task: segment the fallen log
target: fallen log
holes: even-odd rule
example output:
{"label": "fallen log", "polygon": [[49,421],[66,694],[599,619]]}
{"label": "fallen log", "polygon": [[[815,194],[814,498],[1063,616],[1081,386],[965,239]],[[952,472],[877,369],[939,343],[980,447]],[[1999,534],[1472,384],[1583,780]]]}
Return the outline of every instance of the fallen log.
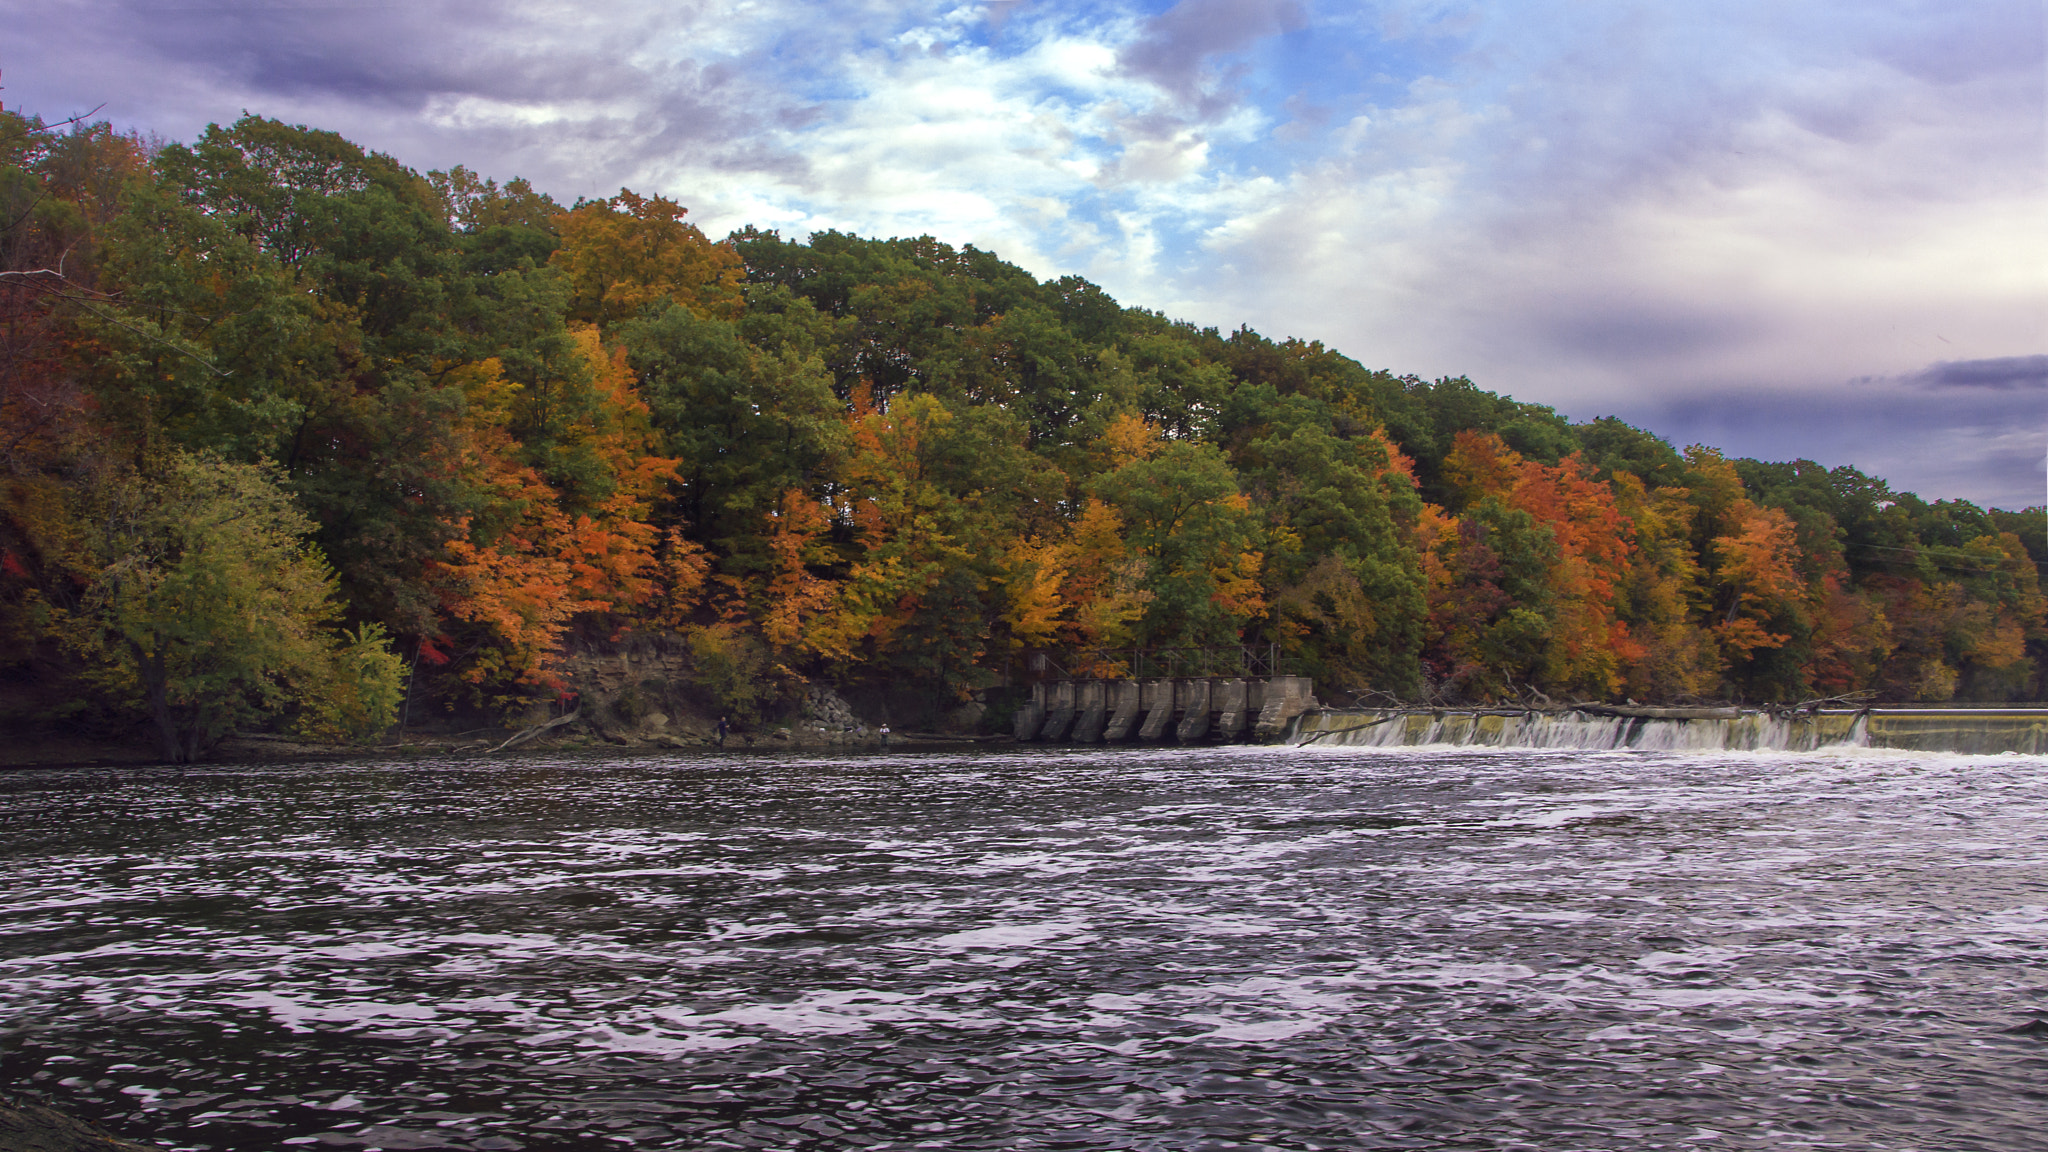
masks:
{"label": "fallen log", "polygon": [[1670,707],[1627,705],[1579,704],[1561,710],[1582,712],[1587,714],[1631,718],[1689,720],[1697,719],[1737,719],[1749,711],[1738,707]]}
{"label": "fallen log", "polygon": [[572,723],[580,717],[580,709],[518,732],[498,746],[490,750],[489,754],[499,753],[533,739],[542,733]]}

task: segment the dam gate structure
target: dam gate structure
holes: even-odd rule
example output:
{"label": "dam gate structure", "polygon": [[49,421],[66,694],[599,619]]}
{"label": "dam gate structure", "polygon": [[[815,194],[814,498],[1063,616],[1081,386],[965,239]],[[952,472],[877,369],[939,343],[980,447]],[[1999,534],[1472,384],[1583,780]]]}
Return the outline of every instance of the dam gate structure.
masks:
{"label": "dam gate structure", "polygon": [[1097,744],[1177,742],[1181,744],[1280,739],[1299,716],[1321,709],[1309,677],[1280,673],[1277,649],[1268,647],[1234,649],[1167,649],[1085,653],[1076,663],[1079,674],[1070,674],[1041,657],[1033,670],[1055,674],[1031,685],[1031,697],[1014,715],[1013,730],[1016,740]]}
{"label": "dam gate structure", "polygon": [[1013,734],[1019,742],[1090,744],[1193,744],[1250,741],[1331,747],[1462,747],[1701,751],[1805,751],[1864,748],[1969,754],[2048,755],[2048,708],[2041,705],[1918,706],[1865,701],[1860,705],[1675,706],[1598,704],[1353,707],[1326,707],[1315,697],[1311,678],[1283,671],[1277,645],[1239,647],[1099,650],[1068,657],[1071,671],[1042,653],[1029,658],[1030,696],[1014,713]]}
{"label": "dam gate structure", "polygon": [[1502,707],[1326,708],[1316,698],[1308,676],[1276,675],[1047,679],[1032,685],[1031,698],[1015,712],[1013,733],[1019,742],[1090,744],[1183,744],[1255,742],[1330,747],[1461,747],[1701,751],[1811,751],[1860,748],[1987,755],[2048,755],[2048,707],[1927,707],[1880,705],[1858,708],[1571,706],[1539,708]]}

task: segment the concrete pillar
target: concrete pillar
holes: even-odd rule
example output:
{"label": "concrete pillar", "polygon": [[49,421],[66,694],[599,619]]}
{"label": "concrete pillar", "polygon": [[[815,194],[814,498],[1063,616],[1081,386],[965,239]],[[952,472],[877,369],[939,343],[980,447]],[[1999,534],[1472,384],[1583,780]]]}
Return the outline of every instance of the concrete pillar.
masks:
{"label": "concrete pillar", "polygon": [[1247,703],[1249,693],[1246,681],[1234,678],[1216,680],[1212,690],[1212,701],[1217,717],[1211,734],[1213,738],[1222,741],[1233,741],[1241,737],[1249,722]]}
{"label": "concrete pillar", "polygon": [[1179,743],[1190,743],[1200,740],[1207,733],[1210,721],[1212,681],[1209,677],[1182,680],[1176,694],[1180,721],[1176,733]]}
{"label": "concrete pillar", "polygon": [[1144,682],[1142,706],[1145,713],[1145,719],[1139,733],[1139,740],[1146,742],[1160,742],[1174,717],[1175,707],[1174,681],[1170,679],[1155,679]]}
{"label": "concrete pillar", "polygon": [[1075,698],[1075,684],[1071,681],[1060,681],[1053,685],[1045,722],[1038,737],[1045,741],[1059,741],[1065,739],[1076,718]]}
{"label": "concrete pillar", "polygon": [[1073,742],[1090,744],[1100,742],[1108,719],[1108,685],[1100,680],[1083,682],[1079,686],[1077,696],[1077,717],[1071,736]]}
{"label": "concrete pillar", "polygon": [[1307,677],[1293,676],[1275,676],[1266,681],[1265,700],[1254,728],[1254,738],[1261,740],[1278,739],[1285,731],[1289,722],[1303,713],[1321,708],[1312,693],[1312,683]]}
{"label": "concrete pillar", "polygon": [[1013,718],[1013,735],[1020,742],[1035,740],[1046,719],[1045,694],[1045,684],[1041,682],[1032,686],[1032,699],[1020,706]]}
{"label": "concrete pillar", "polygon": [[1143,710],[1142,706],[1143,692],[1140,682],[1132,680],[1115,681],[1108,686],[1112,713],[1103,734],[1104,741],[1111,743],[1123,742],[1135,734]]}

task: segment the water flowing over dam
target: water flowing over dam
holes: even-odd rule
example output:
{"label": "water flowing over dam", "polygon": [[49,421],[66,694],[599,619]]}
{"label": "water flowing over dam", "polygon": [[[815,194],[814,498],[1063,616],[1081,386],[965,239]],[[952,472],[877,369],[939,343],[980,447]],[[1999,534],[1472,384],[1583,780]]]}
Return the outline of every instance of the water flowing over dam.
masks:
{"label": "water flowing over dam", "polygon": [[1289,743],[1361,747],[1453,746],[1544,749],[1696,751],[1814,751],[1826,748],[1881,748],[1972,754],[2015,753],[2033,755],[2048,753],[2048,709],[1894,708],[1799,711],[1645,708],[1541,711],[1493,710],[1317,710],[1296,716],[1285,736]]}

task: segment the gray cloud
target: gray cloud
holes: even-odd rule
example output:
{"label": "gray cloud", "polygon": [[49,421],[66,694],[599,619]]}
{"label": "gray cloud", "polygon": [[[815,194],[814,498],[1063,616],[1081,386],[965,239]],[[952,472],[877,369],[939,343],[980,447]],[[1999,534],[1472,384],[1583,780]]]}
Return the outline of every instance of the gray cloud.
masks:
{"label": "gray cloud", "polygon": [[1985,389],[2003,391],[2048,389],[2048,355],[2035,355],[1940,362],[1906,378],[1911,382],[1932,389]]}
{"label": "gray cloud", "polygon": [[[140,0],[78,0],[37,3],[0,1],[0,14],[18,38],[45,49],[31,61],[8,57],[9,106],[21,107],[25,88],[42,97],[32,109],[54,118],[104,102],[112,119],[189,140],[207,123],[231,120],[241,109],[336,130],[422,169],[461,163],[497,176],[524,175],[560,195],[608,194],[623,183],[644,183],[673,157],[686,155],[694,166],[801,180],[808,166],[761,127],[802,118],[804,103],[755,59],[694,55],[700,5],[627,5],[598,10],[544,0],[422,0],[401,4],[166,4]],[[779,46],[801,66],[802,45]]]}
{"label": "gray cloud", "polygon": [[2048,415],[2038,395],[1978,390],[1937,395],[1905,381],[1866,385],[1847,384],[1798,388],[1726,388],[1713,393],[1675,395],[1647,390],[1633,402],[1615,405],[1615,415],[1658,431],[1676,444],[1705,443],[1729,454],[1770,460],[1811,459],[1829,466],[1850,465],[1888,481],[1896,491],[1913,491],[1929,499],[1962,497],[1985,506],[2017,508],[2042,504],[2048,488]]}
{"label": "gray cloud", "polygon": [[1732,341],[1752,338],[1769,325],[1765,317],[1724,308],[1707,308],[1685,302],[1619,298],[1582,302],[1570,311],[1542,316],[1534,327],[1543,346],[1575,355],[1611,360],[1669,360],[1720,347]]}
{"label": "gray cloud", "polygon": [[[431,96],[459,91],[503,99],[614,95],[638,88],[639,70],[619,63],[633,45],[636,20],[622,18],[607,37],[605,25],[591,20],[563,29],[557,8],[534,3],[488,4],[464,0],[366,6],[243,4],[196,7],[169,6],[138,0],[93,4],[91,20],[44,19],[55,43],[62,27],[75,43],[81,31],[124,58],[195,73],[247,94],[304,99],[321,97],[415,109]],[[126,85],[151,78],[102,72],[95,79]]]}
{"label": "gray cloud", "polygon": [[1304,27],[1307,16],[1297,0],[1181,0],[1174,7],[1148,21],[1138,39],[1123,49],[1118,60],[1129,73],[1148,79],[1186,101],[1196,101],[1217,78],[1210,67],[1214,57],[1243,50],[1271,35]]}
{"label": "gray cloud", "polygon": [[[1444,74],[1464,102],[1503,110],[1493,131],[1473,135],[1455,155],[1474,171],[1475,193],[1503,196],[1505,227],[1534,213],[1584,218],[1646,195],[1670,195],[1707,185],[1740,186],[1764,168],[1795,175],[1864,202],[1969,199],[1996,185],[2040,184],[2041,22],[2038,3],[1993,2],[1938,9],[1903,0],[1775,6],[1707,4],[1588,17],[1581,4],[1537,2],[1484,10],[1467,59]],[[1916,164],[1863,166],[1855,161],[1890,139],[1924,133]]]}
{"label": "gray cloud", "polygon": [[1913,20],[1910,15],[1881,22],[1874,38],[1880,58],[1904,73],[1933,82],[1955,84],[1994,74],[2038,74],[2048,40],[2048,23],[2044,23],[2040,6],[2032,0],[1980,0],[1971,6],[1970,19],[1935,22]]}

